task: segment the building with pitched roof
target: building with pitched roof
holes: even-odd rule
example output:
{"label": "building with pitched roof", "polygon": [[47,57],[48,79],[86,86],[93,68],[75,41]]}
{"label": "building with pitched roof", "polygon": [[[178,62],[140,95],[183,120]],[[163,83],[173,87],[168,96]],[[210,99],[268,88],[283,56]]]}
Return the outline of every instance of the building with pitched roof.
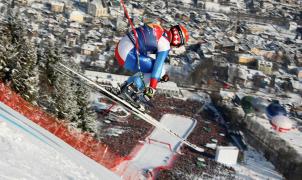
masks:
{"label": "building with pitched roof", "polygon": [[93,16],[96,17],[108,16],[108,8],[103,0],[94,0],[88,4],[88,13]]}

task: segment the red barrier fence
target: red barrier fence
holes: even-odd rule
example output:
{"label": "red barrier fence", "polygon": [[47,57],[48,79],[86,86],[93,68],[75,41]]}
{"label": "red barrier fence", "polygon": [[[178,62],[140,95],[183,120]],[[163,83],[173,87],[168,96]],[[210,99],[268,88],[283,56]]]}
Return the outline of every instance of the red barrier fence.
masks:
{"label": "red barrier fence", "polygon": [[113,153],[110,150],[106,145],[98,141],[89,134],[87,133],[81,133],[68,127],[64,122],[59,120],[43,111],[40,107],[32,105],[25,100],[18,94],[14,92],[8,87],[2,83],[0,83],[0,101],[26,117],[58,137],[76,149],[84,154],[107,168],[111,169],[122,162],[124,158]]}
{"label": "red barrier fence", "polygon": [[161,141],[155,139],[149,138],[148,137],[148,141],[150,145],[152,141],[155,142],[157,142],[168,146],[171,152],[173,152],[171,145],[171,144]]}

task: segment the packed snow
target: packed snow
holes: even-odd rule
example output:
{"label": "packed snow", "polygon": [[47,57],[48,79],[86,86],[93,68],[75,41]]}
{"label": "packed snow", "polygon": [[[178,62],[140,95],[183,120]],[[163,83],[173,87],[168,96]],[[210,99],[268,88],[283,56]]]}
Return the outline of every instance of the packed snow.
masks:
{"label": "packed snow", "polygon": [[283,178],[281,174],[276,171],[274,166],[264,158],[262,154],[258,152],[253,148],[249,146],[247,151],[244,152],[244,162],[233,166],[236,171],[237,176],[239,179],[254,180],[260,180],[264,179],[275,180],[282,180]]}
{"label": "packed snow", "polygon": [[[173,155],[173,152],[177,151],[181,144],[179,139],[169,134],[168,133],[157,128],[152,133],[147,139],[147,141],[151,140],[150,144],[146,143],[139,153],[133,161],[137,163],[142,167],[147,169],[152,168],[163,165],[167,165],[166,163],[170,158],[171,155]],[[190,133],[195,126],[196,122],[194,119],[189,118],[182,116],[169,114],[165,114],[161,119],[161,123],[182,137],[186,138]],[[171,151],[169,148],[168,143],[171,147]],[[168,144],[159,143],[161,142],[167,143]],[[152,156],[149,155],[152,154]]]}
{"label": "packed snow", "polygon": [[[147,172],[151,172],[155,168],[162,166],[169,166],[172,161],[175,154],[178,150],[182,144],[179,139],[166,132],[161,130],[157,128],[147,138],[140,150],[132,160],[124,163],[119,166],[117,171],[125,177],[130,178],[138,177],[143,178],[142,175]],[[194,128],[196,124],[196,120],[183,116],[176,115],[170,114],[165,114],[162,118],[160,122],[168,128],[182,137],[186,139],[191,132]]]}
{"label": "packed snow", "polygon": [[0,121],[0,152],[1,150],[0,163],[1,170],[0,179],[28,179],[30,180],[39,179],[97,179],[97,177],[93,174],[82,167],[76,164],[66,157],[60,154],[53,149],[35,140],[32,140],[25,135],[19,130],[14,129],[11,125],[5,122]]}
{"label": "packed snow", "polygon": [[107,178],[110,179],[119,179],[119,177],[108,170],[74,149],[56,137],[1,103],[0,104],[0,154],[0,180],[7,180],[17,179],[28,180],[48,180],[61,179],[94,180]]}

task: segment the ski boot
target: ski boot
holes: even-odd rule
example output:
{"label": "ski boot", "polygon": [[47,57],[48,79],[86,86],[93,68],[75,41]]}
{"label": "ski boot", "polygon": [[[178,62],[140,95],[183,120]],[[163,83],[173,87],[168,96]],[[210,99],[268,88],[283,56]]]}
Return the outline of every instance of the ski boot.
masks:
{"label": "ski boot", "polygon": [[141,96],[143,92],[142,92],[136,87],[134,83],[127,84],[129,83],[125,82],[120,86],[120,88],[119,97],[125,100],[133,106],[139,110],[143,112],[145,111],[145,107],[143,103],[143,102],[140,101],[141,98],[139,97]]}

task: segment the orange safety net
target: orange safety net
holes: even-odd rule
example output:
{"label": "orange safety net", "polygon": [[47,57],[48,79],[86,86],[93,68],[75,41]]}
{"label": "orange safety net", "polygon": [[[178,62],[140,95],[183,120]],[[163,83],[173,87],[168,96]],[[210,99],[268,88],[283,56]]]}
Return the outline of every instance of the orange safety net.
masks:
{"label": "orange safety net", "polygon": [[58,137],[76,149],[97,162],[102,165],[108,168],[108,169],[112,169],[119,164],[124,160],[124,158],[110,151],[110,150],[106,144],[103,144],[95,139],[94,137],[87,133],[81,133],[71,129],[63,122],[48,114],[39,107],[31,104],[25,100],[18,94],[12,91],[9,87],[2,83],[0,83],[0,101],[23,115],[30,120],[34,122]]}

